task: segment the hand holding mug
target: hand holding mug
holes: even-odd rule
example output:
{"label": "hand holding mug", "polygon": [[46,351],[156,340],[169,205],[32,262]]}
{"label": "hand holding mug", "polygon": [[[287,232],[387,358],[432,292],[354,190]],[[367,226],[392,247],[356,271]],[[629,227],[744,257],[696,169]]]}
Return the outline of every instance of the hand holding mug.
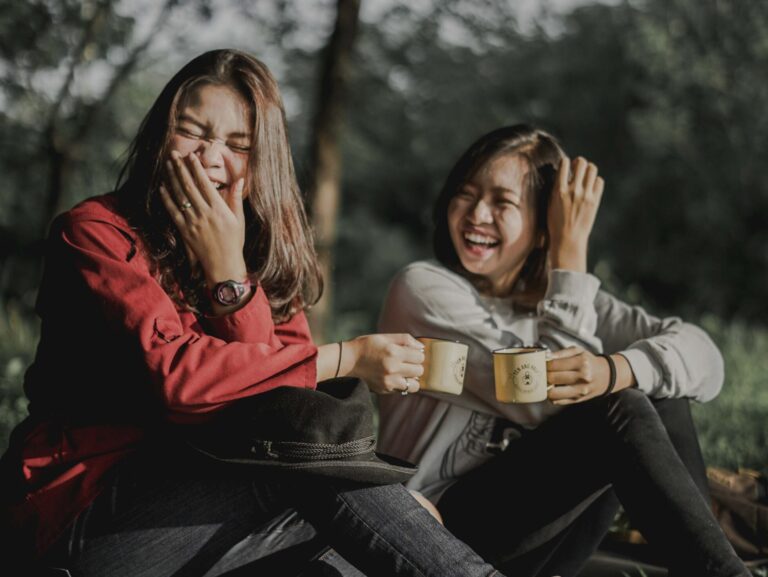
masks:
{"label": "hand holding mug", "polygon": [[[608,388],[610,380],[610,370],[608,362],[605,358],[593,354],[580,347],[573,346],[552,353],[547,361],[547,381],[549,385],[548,397],[555,405],[565,405],[583,402],[603,395]],[[619,370],[619,375],[625,375],[627,370],[631,373],[626,360],[620,355],[612,356]],[[612,392],[616,392],[631,385],[626,379],[620,376]]]}
{"label": "hand holding mug", "polygon": [[343,344],[344,355],[349,350],[353,358],[352,367],[348,374],[363,379],[371,391],[381,394],[397,392],[402,393],[413,393],[419,390],[418,378],[423,374],[424,346],[409,334],[373,334],[358,337]]}

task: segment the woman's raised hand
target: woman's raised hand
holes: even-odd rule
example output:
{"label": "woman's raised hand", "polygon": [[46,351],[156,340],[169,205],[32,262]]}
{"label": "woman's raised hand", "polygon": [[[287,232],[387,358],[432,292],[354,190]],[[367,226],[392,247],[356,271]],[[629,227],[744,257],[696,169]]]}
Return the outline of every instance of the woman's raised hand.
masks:
{"label": "woman's raised hand", "polygon": [[550,258],[552,267],[583,272],[587,271],[587,252],[589,236],[593,226],[604,188],[604,180],[598,176],[598,167],[580,156],[572,161],[565,157],[561,161],[555,181],[548,212],[548,229],[550,237]]}
{"label": "woman's raised hand", "polygon": [[200,262],[209,284],[231,279],[239,281],[246,278],[247,270],[243,255],[245,236],[245,221],[242,195],[244,180],[240,179],[221,194],[207,175],[197,155],[190,154],[183,158],[177,151],[172,151],[170,160],[166,162],[166,185],[161,185],[160,193],[165,206],[179,230],[191,260]]}
{"label": "woman's raised hand", "polygon": [[351,367],[346,374],[360,378],[365,381],[371,391],[381,394],[396,392],[403,393],[413,393],[419,390],[418,377],[423,374],[424,348],[422,344],[409,334],[372,334],[358,337],[344,343],[344,355],[349,348],[352,359]]}

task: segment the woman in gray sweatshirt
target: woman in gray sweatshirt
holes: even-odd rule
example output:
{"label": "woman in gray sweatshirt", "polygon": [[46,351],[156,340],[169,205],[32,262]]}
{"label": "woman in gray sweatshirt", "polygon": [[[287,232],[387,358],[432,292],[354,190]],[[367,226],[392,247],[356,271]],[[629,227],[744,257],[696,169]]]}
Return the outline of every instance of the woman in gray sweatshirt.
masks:
{"label": "woman in gray sweatshirt", "polygon": [[[417,387],[404,380],[402,396],[381,397],[380,449],[419,464],[419,471],[407,485],[436,503],[449,529],[507,572],[516,575],[575,575],[608,530],[620,502],[647,539],[660,550],[674,575],[729,576],[749,574],[722,533],[709,509],[704,467],[687,400],[708,401],[717,395],[723,382],[723,357],[703,330],[678,318],[657,318],[600,290],[600,280],[587,272],[587,245],[605,185],[595,165],[582,158],[568,159],[552,136],[525,125],[497,129],[474,142],[452,168],[435,207],[434,260],[415,262],[405,267],[392,281],[380,318],[380,330],[463,341],[469,345],[464,388],[460,396],[429,392],[407,395]],[[521,345],[540,344],[552,351],[547,367],[548,401],[510,405],[495,400],[492,350]]]}

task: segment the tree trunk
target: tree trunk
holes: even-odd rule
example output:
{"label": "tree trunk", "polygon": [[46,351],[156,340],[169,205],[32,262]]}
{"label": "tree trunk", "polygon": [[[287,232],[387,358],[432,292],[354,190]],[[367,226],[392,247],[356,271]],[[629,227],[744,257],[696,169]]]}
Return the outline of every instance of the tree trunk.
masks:
{"label": "tree trunk", "polygon": [[308,200],[312,222],[315,231],[318,256],[325,283],[324,295],[310,313],[310,324],[314,338],[319,343],[325,342],[327,327],[332,312],[333,298],[333,250],[336,238],[338,209],[341,195],[341,160],[339,140],[344,92],[348,78],[351,56],[358,23],[360,0],[338,0],[336,22],[325,52],[318,96],[311,151],[312,158]]}

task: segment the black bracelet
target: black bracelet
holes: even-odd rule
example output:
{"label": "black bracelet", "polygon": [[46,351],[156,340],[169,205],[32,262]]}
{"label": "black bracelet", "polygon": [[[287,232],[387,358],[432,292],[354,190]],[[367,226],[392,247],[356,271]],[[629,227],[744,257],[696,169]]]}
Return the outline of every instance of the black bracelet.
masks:
{"label": "black bracelet", "polygon": [[337,366],[334,378],[337,378],[339,374],[341,363],[343,351],[343,346],[342,341],[338,341],[339,349],[339,354]]}
{"label": "black bracelet", "polygon": [[616,385],[617,373],[615,362],[610,355],[605,354],[597,355],[604,358],[608,361],[610,375],[609,376],[609,382],[608,386],[606,390],[601,396],[607,396],[612,393]]}

